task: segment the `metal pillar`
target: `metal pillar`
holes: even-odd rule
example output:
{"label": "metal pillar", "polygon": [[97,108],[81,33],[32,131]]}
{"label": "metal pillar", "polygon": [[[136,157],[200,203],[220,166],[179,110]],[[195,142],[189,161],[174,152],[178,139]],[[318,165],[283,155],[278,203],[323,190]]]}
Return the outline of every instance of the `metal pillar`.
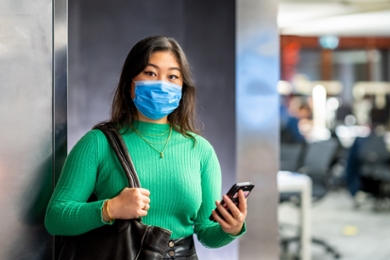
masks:
{"label": "metal pillar", "polygon": [[248,233],[240,239],[239,250],[239,259],[278,259],[277,220],[277,211],[278,195],[276,181],[276,177],[278,169],[279,117],[279,102],[277,90],[277,82],[279,78],[279,37],[276,23],[277,9],[277,1],[271,0],[258,1],[254,0],[237,0],[236,41],[236,93],[237,161],[237,180],[242,181],[253,181],[256,186],[248,201],[248,215],[247,219]]}
{"label": "metal pillar", "polygon": [[62,148],[66,142],[66,87],[66,46],[66,22],[62,22],[66,16],[66,0],[52,0],[22,1],[7,0],[0,3],[0,22],[1,26],[0,35],[0,191],[0,202],[2,206],[0,228],[2,235],[0,239],[0,259],[51,259],[51,237],[44,228],[43,221],[46,208],[52,189],[53,172],[62,167],[60,158],[64,158],[66,154]]}

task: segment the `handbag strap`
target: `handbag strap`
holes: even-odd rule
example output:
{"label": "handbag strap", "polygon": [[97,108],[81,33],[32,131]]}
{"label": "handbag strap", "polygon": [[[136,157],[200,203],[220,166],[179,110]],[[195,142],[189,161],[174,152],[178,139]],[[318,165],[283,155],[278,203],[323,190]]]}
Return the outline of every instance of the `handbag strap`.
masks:
{"label": "handbag strap", "polygon": [[129,188],[137,188],[141,187],[140,182],[132,161],[130,155],[122,137],[116,128],[112,124],[108,123],[102,123],[93,127],[93,129],[97,129],[103,132],[110,144],[118,158],[120,163],[123,168],[129,183]]}

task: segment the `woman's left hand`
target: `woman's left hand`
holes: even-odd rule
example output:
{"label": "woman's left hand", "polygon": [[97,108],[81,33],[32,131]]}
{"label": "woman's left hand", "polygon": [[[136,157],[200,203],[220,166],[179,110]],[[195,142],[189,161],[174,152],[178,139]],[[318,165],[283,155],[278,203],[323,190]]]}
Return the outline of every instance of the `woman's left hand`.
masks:
{"label": "woman's left hand", "polygon": [[238,207],[234,204],[228,196],[224,195],[223,199],[231,213],[231,215],[228,211],[218,200],[216,203],[216,205],[223,218],[222,218],[213,210],[212,214],[214,218],[221,226],[224,232],[234,236],[239,234],[241,232],[247,213],[247,205],[243,190],[239,190],[238,195],[239,204]]}

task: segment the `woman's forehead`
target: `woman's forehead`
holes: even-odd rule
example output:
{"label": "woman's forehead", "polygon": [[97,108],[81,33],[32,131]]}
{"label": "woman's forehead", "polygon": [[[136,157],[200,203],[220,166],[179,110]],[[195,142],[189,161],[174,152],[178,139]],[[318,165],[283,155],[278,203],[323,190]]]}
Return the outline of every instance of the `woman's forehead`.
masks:
{"label": "woman's forehead", "polygon": [[176,55],[169,51],[156,51],[158,52],[154,52],[150,55],[149,60],[147,66],[152,66],[158,68],[164,68],[177,69],[181,69],[180,63],[179,63],[177,58]]}

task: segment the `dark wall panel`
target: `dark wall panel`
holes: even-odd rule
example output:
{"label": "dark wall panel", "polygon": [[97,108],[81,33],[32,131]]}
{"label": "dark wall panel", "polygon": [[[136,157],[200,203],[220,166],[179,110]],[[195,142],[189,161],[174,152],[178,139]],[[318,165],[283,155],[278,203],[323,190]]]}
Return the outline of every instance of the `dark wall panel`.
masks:
{"label": "dark wall panel", "polygon": [[222,170],[224,174],[223,184],[225,192],[235,181],[235,108],[235,1],[229,1],[219,0],[213,1],[211,5],[209,1],[190,1],[186,3],[185,8],[186,17],[185,21],[185,32],[184,47],[187,51],[191,62],[198,89],[198,95],[199,115],[205,127],[203,132],[205,137],[209,139],[216,148],[222,166]]}
{"label": "dark wall panel", "polygon": [[[69,112],[68,116],[69,150],[76,141],[96,123],[108,118],[111,102],[123,62],[130,49],[138,40],[151,35],[163,35],[176,38],[187,54],[191,64],[198,91],[199,116],[204,125],[204,135],[214,146],[220,160],[223,172],[223,192],[235,181],[235,44],[235,1],[230,0],[200,1],[159,0],[137,1],[119,1],[111,2],[100,0],[89,0],[81,1],[69,0]],[[206,250],[198,247],[203,259],[234,259],[237,254],[237,244],[233,243],[224,249],[214,250]]]}

